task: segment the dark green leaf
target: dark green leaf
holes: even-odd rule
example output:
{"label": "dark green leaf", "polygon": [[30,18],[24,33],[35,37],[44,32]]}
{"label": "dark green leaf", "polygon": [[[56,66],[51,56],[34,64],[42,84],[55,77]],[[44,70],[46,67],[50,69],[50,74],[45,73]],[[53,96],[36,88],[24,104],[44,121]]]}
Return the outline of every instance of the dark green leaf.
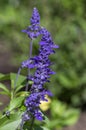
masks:
{"label": "dark green leaf", "polygon": [[[21,84],[17,85],[16,89],[15,89],[15,92],[17,92],[22,89],[26,85],[26,79],[25,78],[22,80],[23,77],[20,76],[20,78],[19,79],[21,79],[21,81],[23,81],[23,82],[20,82]],[[33,83],[32,81],[29,81],[29,83],[28,84],[32,84]],[[19,81],[18,82],[19,82]]]}
{"label": "dark green leaf", "polygon": [[36,126],[36,128],[35,126],[33,130],[50,130],[48,128],[39,126]]}
{"label": "dark green leaf", "polygon": [[0,79],[0,81],[9,80],[10,78],[10,74],[4,74],[6,75],[1,74]]}

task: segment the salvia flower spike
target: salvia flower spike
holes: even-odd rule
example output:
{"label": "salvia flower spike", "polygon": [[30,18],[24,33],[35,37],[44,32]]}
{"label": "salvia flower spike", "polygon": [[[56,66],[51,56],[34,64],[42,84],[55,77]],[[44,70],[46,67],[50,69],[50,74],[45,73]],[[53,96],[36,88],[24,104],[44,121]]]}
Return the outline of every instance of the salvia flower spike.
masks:
{"label": "salvia flower spike", "polygon": [[31,40],[35,39],[36,38],[40,35],[41,35],[41,40],[39,42],[39,54],[37,56],[31,57],[27,60],[22,62],[21,67],[22,68],[26,68],[31,69],[35,68],[36,70],[34,74],[32,75],[27,76],[27,79],[32,81],[33,83],[30,89],[30,95],[26,98],[24,103],[26,107],[26,110],[23,116],[23,122],[27,121],[34,118],[35,119],[42,121],[43,119],[43,115],[40,109],[39,110],[39,106],[42,100],[47,102],[46,95],[52,96],[52,94],[49,90],[45,89],[44,85],[46,82],[50,82],[50,75],[55,74],[55,73],[50,67],[52,64],[49,58],[50,55],[55,53],[54,47],[55,48],[59,48],[59,46],[54,44],[53,40],[52,39],[51,35],[46,28],[40,26],[40,16],[38,11],[35,7],[33,10],[32,16],[30,20],[30,26],[25,30],[22,31],[25,32]]}

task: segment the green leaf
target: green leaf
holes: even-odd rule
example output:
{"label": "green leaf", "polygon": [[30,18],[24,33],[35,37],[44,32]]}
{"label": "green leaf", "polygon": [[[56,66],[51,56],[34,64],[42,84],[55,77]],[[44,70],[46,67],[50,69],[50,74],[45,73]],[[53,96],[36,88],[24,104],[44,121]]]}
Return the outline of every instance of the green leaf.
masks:
{"label": "green leaf", "polygon": [[[4,74],[6,75],[0,74],[0,81],[9,80],[14,80],[15,82],[17,74],[15,73],[12,73],[8,74]],[[19,75],[19,76],[18,80],[17,85],[19,85],[25,81],[26,79],[26,77],[22,75]]]}
{"label": "green leaf", "polygon": [[4,91],[0,91],[1,96],[2,95],[6,95],[10,97],[10,93],[9,95],[8,93]]}
{"label": "green leaf", "polygon": [[9,80],[10,78],[10,74],[4,74],[6,75],[0,74],[0,81]]}
{"label": "green leaf", "polygon": [[59,119],[57,118],[58,119],[53,118],[53,120],[52,120],[47,124],[44,125],[47,126],[49,129],[50,127],[50,130],[56,127],[57,126],[61,125],[62,121],[61,121],[59,117]]}
{"label": "green leaf", "polygon": [[60,117],[58,118],[62,117],[66,110],[66,106],[67,108],[66,104],[63,103],[58,100],[53,100],[51,104],[51,113],[54,118]]}
{"label": "green leaf", "polygon": [[[20,85],[25,84],[26,78],[25,76],[21,75],[19,75],[18,78],[16,85],[17,90],[20,86]],[[10,73],[11,86],[13,89],[14,87],[14,83],[16,79],[17,74],[15,73]],[[23,86],[22,85],[22,87],[23,87]]]}
{"label": "green leaf", "polygon": [[40,127],[44,130],[51,130],[45,127]]}
{"label": "green leaf", "polygon": [[48,126],[50,122],[50,120],[44,115],[43,114],[44,118],[43,122],[47,124]]}
{"label": "green leaf", "polygon": [[0,79],[5,75],[1,73],[0,73]]}
{"label": "green leaf", "polygon": [[[22,84],[17,85],[16,90],[15,88],[15,92],[17,92],[21,89],[23,88],[26,83],[26,81],[25,77],[24,77],[19,76],[21,77],[17,80],[21,79],[19,80],[23,81],[22,83],[20,82]],[[31,85],[31,84],[34,82],[30,81],[27,83]],[[23,80],[22,79],[23,77]],[[19,82],[19,81],[18,80],[18,82]],[[17,82],[17,84],[18,84],[18,83]]]}
{"label": "green leaf", "polygon": [[0,128],[0,130],[12,130],[10,129],[15,130],[16,130],[21,121],[21,119],[19,120],[14,121],[10,123],[9,123],[6,125]]}
{"label": "green leaf", "polygon": [[21,106],[23,101],[24,101],[25,97],[23,96],[15,98],[14,99],[10,101],[10,103],[8,107],[9,111],[13,111],[12,110]]}
{"label": "green leaf", "polygon": [[6,95],[10,95],[10,92],[4,84],[0,83],[0,87]]}
{"label": "green leaf", "polygon": [[[17,85],[19,85],[26,80],[26,76],[20,75],[19,74]],[[16,73],[10,73],[10,78],[11,80],[15,80],[15,79],[17,75]]]}
{"label": "green leaf", "polygon": [[0,120],[0,130],[12,130],[10,129],[15,130],[16,130],[21,121],[21,117],[22,113],[18,112],[13,113],[15,114],[10,114],[9,118],[6,116],[2,117]]}
{"label": "green leaf", "polygon": [[71,86],[71,82],[69,78],[70,77],[68,77],[63,74],[59,74],[59,78],[58,76],[60,82],[63,87],[70,88]]}
{"label": "green leaf", "polygon": [[12,90],[15,89],[15,90],[15,94],[17,92],[22,88],[23,88],[26,82],[26,77],[22,75],[19,75],[18,78],[16,85],[16,87],[14,88],[14,83],[16,82],[16,78],[17,74],[15,73],[12,73],[4,75],[2,73],[0,76],[0,81],[9,80],[11,81],[11,88]]}
{"label": "green leaf", "polygon": [[63,116],[64,118],[63,124],[66,125],[72,125],[76,123],[79,117],[79,111],[74,109],[70,109],[66,111]]}
{"label": "green leaf", "polygon": [[39,126],[35,126],[33,130],[50,130],[48,128]]}
{"label": "green leaf", "polygon": [[15,93],[22,89],[24,86],[25,85],[20,85],[15,88]]}
{"label": "green leaf", "polygon": [[29,95],[29,92],[25,91],[21,91],[19,92],[15,95],[16,97],[20,96],[24,96],[25,97]]}

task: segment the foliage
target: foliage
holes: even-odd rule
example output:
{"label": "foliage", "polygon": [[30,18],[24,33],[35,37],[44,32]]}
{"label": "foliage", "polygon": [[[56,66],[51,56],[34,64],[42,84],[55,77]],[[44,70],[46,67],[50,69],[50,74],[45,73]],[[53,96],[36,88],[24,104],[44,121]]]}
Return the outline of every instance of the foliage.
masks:
{"label": "foliage", "polygon": [[[14,130],[19,129],[19,126],[21,122],[21,118],[25,109],[24,102],[25,98],[28,94],[28,92],[22,91],[22,88],[24,88],[23,83],[24,85],[25,79],[26,77],[22,75],[19,76],[19,79],[17,83],[17,87],[15,89],[14,84],[14,83],[16,75],[15,73],[10,73],[10,74],[3,75],[5,74],[0,74],[0,82],[8,80],[12,81],[11,82],[11,88],[9,89],[2,83],[0,83],[0,87],[2,90],[1,92],[0,90],[0,94],[4,94],[8,96],[10,99],[10,101],[7,107],[3,110],[4,114],[0,114],[0,130],[8,130],[12,128]],[[51,103],[49,98],[48,97],[49,103],[47,104],[44,103],[41,107],[42,111],[43,110],[45,110],[44,107],[46,108],[46,105],[50,105],[48,107],[48,109],[51,108],[50,111],[51,111],[50,118],[49,120],[46,116],[42,124],[42,127],[40,127],[40,123],[36,121],[34,125],[33,130],[48,130],[60,128],[64,127],[66,125],[70,125],[74,124],[77,120],[80,112],[75,109],[67,108],[67,105],[55,99],[51,99]],[[29,130],[30,128],[30,121],[27,126],[27,124],[24,125],[25,130]],[[42,109],[42,107],[44,108]]]}

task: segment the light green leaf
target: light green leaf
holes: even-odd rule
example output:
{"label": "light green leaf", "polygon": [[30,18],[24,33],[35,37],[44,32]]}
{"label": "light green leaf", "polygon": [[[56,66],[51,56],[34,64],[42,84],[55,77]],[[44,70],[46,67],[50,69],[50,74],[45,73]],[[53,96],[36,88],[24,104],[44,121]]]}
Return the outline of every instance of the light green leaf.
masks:
{"label": "light green leaf", "polygon": [[21,119],[20,119],[18,120],[17,120],[7,124],[0,128],[0,130],[12,130],[10,129],[15,130],[16,130],[21,121]]}
{"label": "light green leaf", "polygon": [[24,97],[29,95],[29,92],[25,91],[21,91],[19,92],[15,95],[16,97],[20,96],[24,96]]}
{"label": "light green leaf", "polygon": [[61,125],[62,122],[60,118],[55,118],[57,119],[53,118],[53,120],[52,120],[47,124],[44,125],[47,126],[49,129],[50,127],[50,130],[53,128],[55,128],[57,126]]}
{"label": "light green leaf", "polygon": [[10,95],[10,92],[4,84],[0,83],[0,88],[3,89],[4,92],[8,95]]}
{"label": "light green leaf", "polygon": [[15,93],[16,93],[21,90],[24,86],[25,85],[20,85],[15,88]]}
{"label": "light green leaf", "polygon": [[8,93],[4,91],[0,91],[1,96],[2,95],[6,95],[10,97],[10,93],[9,95]]}
{"label": "light green leaf", "polygon": [[0,79],[5,75],[1,73],[0,73]]}
{"label": "light green leaf", "polygon": [[15,130],[16,130],[16,129],[20,123],[21,121],[21,117],[22,113],[18,112],[19,113],[15,112],[14,114],[10,114],[9,118],[6,116],[2,117],[0,120],[0,130],[12,130],[10,129]]}
{"label": "light green leaf", "polygon": [[[8,74],[4,74],[6,75],[0,74],[0,81],[9,80],[14,80],[15,81],[17,74],[15,73],[12,73]],[[26,79],[26,77],[22,75],[19,75],[19,76],[18,80],[17,85],[19,85],[25,81]]]}
{"label": "light green leaf", "polygon": [[70,109],[65,112],[63,118],[64,116],[64,119],[63,124],[66,125],[72,125],[77,122],[77,121],[79,117],[79,111],[74,109]]}
{"label": "light green leaf", "polygon": [[10,101],[10,103],[8,107],[9,111],[13,111],[12,110],[21,106],[23,101],[24,101],[25,97],[23,96],[19,96],[21,97],[14,98],[14,99]]}
{"label": "light green leaf", "polygon": [[[0,76],[0,81],[9,80],[11,81],[11,88],[13,91],[14,87],[14,84],[16,81],[15,82],[17,74],[15,73],[11,73],[9,74],[3,75],[2,73]],[[26,83],[26,77],[22,75],[19,75],[18,78],[15,89],[15,92],[17,92],[22,88],[23,88]]]}
{"label": "light green leaf", "polygon": [[[19,76],[18,80],[17,85],[20,85],[25,79],[26,81],[26,76],[20,75]],[[13,79],[14,81],[17,75],[16,73],[10,73],[10,79],[12,80]]]}

